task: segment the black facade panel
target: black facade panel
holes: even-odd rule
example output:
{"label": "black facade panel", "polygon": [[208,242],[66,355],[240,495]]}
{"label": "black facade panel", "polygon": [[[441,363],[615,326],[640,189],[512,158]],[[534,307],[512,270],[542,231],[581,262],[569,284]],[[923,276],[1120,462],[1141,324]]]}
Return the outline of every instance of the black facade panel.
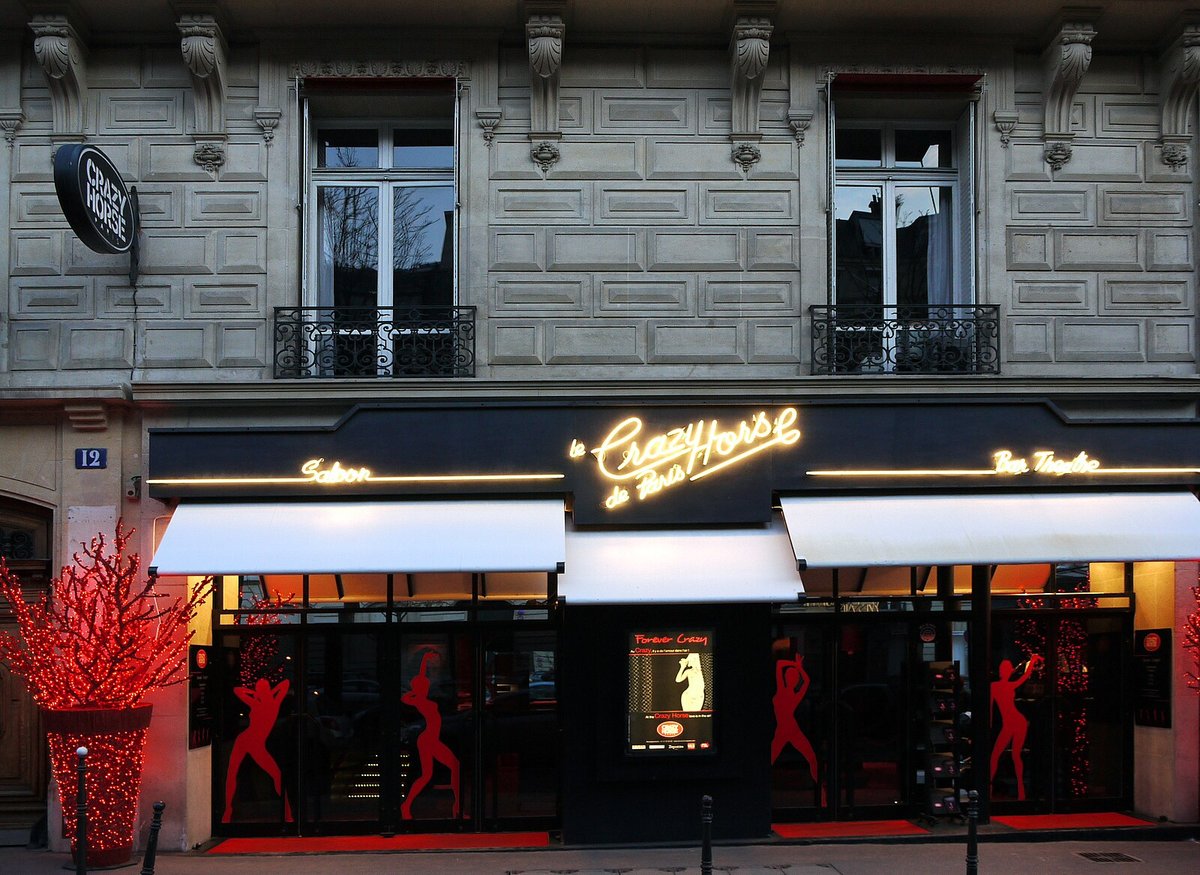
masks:
{"label": "black facade panel", "polygon": [[[572,844],[616,842],[698,842],[701,838],[701,798],[709,794],[714,800],[713,838],[719,839],[762,838],[770,832],[770,741],[774,723],[771,712],[770,607],[766,605],[657,605],[566,607],[564,619],[562,702],[564,727],[568,727],[564,744],[563,840]],[[661,630],[712,630],[714,647],[713,696],[715,753],[632,757],[626,754],[629,637],[634,631]]]}

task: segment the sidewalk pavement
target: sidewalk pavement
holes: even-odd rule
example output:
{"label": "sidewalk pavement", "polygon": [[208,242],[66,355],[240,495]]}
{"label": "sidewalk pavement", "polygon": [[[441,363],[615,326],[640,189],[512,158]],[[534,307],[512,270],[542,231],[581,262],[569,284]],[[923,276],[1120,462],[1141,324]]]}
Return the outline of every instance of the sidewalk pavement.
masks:
{"label": "sidewalk pavement", "polygon": [[[701,853],[698,847],[625,847],[489,852],[404,852],[220,856],[198,853],[158,853],[155,875],[303,875],[381,873],[404,875],[664,875],[700,875]],[[897,841],[868,843],[717,845],[713,848],[713,875],[945,875],[966,872],[966,844]],[[1193,839],[1171,840],[1100,840],[979,842],[979,875],[1102,875],[1116,864],[1132,864],[1115,869],[1133,875],[1200,872],[1200,843]],[[66,854],[0,847],[0,872],[4,875],[58,875],[74,871]],[[119,871],[134,873],[142,870],[140,853],[133,866]]]}

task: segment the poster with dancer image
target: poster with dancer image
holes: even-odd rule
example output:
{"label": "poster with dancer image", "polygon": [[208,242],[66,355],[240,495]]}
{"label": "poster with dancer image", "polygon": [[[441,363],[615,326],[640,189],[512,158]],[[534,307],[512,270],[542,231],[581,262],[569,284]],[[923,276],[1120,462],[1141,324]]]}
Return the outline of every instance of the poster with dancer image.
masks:
{"label": "poster with dancer image", "polygon": [[629,637],[628,665],[629,681],[628,726],[628,753],[632,755],[653,754],[710,754],[714,752],[713,707],[714,648],[712,631],[633,631]]}

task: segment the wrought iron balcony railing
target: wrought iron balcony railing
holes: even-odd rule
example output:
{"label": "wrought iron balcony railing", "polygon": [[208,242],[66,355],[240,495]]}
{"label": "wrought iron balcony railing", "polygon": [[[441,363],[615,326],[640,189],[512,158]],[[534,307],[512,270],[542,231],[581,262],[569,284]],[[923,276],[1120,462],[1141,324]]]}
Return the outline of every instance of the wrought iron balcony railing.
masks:
{"label": "wrought iron balcony railing", "polygon": [[824,306],[812,306],[813,374],[999,374],[999,307],[992,305],[936,305],[920,307]]}
{"label": "wrought iron balcony railing", "polygon": [[275,309],[274,332],[274,375],[276,379],[430,377],[473,377],[475,372],[475,307],[429,305],[404,308],[380,307],[300,307]]}

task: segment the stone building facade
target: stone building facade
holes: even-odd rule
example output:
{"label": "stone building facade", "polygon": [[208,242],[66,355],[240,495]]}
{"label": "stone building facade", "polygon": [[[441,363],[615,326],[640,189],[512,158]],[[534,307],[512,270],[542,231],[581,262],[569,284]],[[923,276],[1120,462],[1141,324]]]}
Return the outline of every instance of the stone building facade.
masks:
{"label": "stone building facade", "polygon": [[[1160,447],[1191,475],[1122,481],[1122,486],[1195,490],[1197,405],[1196,96],[1200,81],[1200,22],[1183,2],[1064,8],[1040,0],[1015,11],[962,2],[854,7],[748,0],[593,5],[563,0],[440,3],[437,10],[392,4],[288,13],[269,3],[30,2],[0,12],[0,222],[9,232],[0,259],[8,290],[0,315],[0,528],[21,534],[31,587],[68,559],[78,541],[122,518],[138,526],[145,556],[153,556],[180,494],[152,488],[153,430],[334,429],[360,409],[559,407],[891,403],[912,417],[891,427],[936,432],[960,423],[928,415],[929,404],[1000,405],[1037,401],[1070,426],[1106,421],[1181,431]],[[1177,646],[1173,728],[1126,727],[1128,764],[1115,803],[1182,822],[1197,820],[1197,705],[1180,680],[1190,655]],[[141,224],[136,283],[128,256],[91,252],[69,227],[56,197],[51,160],[59,147],[84,142],[102,148],[136,192]],[[222,830],[212,799],[213,754],[184,747],[185,694],[158,700],[149,791],[167,796],[170,842],[187,848]],[[36,715],[26,700],[0,737],[5,782],[15,789],[6,823],[21,828],[46,797]],[[1180,561],[1126,606],[1126,630],[1180,627],[1196,578],[1196,554],[1148,557]],[[332,230],[353,190],[380,202],[365,265]],[[425,248],[414,256],[399,243],[413,197]],[[72,467],[76,449],[105,448],[106,468]],[[556,827],[576,809],[567,797],[544,818]]]}

